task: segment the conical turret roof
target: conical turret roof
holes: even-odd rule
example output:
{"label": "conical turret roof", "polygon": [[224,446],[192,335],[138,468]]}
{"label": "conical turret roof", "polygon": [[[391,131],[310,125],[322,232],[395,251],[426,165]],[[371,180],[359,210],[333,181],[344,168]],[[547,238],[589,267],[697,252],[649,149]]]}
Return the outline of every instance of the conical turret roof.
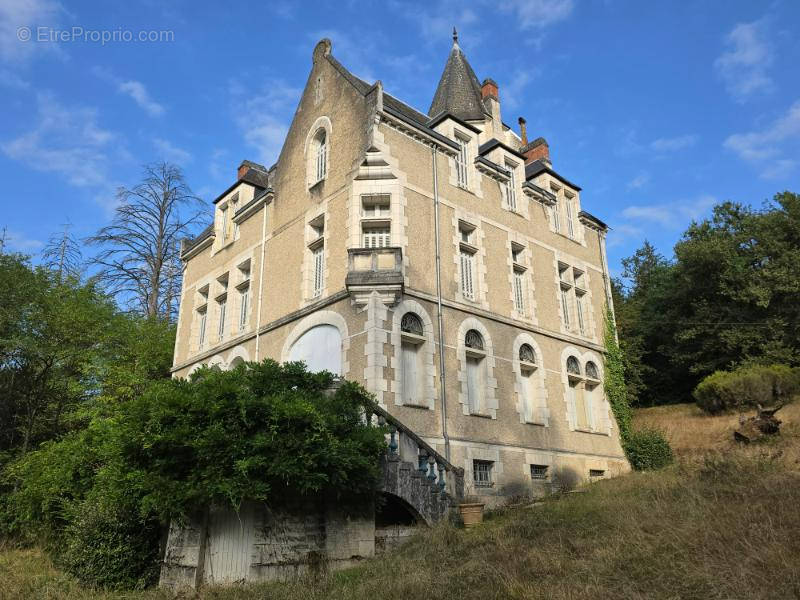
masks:
{"label": "conical turret roof", "polygon": [[463,120],[483,120],[486,113],[482,100],[480,83],[459,45],[455,28],[453,34],[453,45],[428,113],[430,118],[445,112]]}

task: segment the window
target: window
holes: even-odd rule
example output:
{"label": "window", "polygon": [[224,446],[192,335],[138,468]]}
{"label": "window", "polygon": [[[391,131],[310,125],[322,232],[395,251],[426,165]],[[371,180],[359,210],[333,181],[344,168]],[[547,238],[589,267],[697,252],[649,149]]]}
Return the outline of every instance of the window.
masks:
{"label": "window", "polygon": [[519,359],[521,363],[535,364],[535,353],[531,345],[527,344],[521,344],[519,351]]}
{"label": "window", "polygon": [[558,189],[551,189],[552,193],[556,196],[556,200],[552,207],[553,221],[554,228],[555,232],[560,233],[561,229],[560,216],[560,207],[559,209],[560,202],[558,196]]}
{"label": "window", "polygon": [[249,302],[250,290],[249,285],[240,288],[240,305],[239,326],[239,330],[242,331],[246,328],[247,320],[247,315],[249,307]]}
{"label": "window", "polygon": [[307,245],[311,254],[311,297],[315,298],[321,295],[324,289],[324,220],[324,214],[318,216],[309,223],[311,242]]}
{"label": "window", "polygon": [[[585,272],[565,264],[558,263],[560,290],[560,301],[563,317],[563,323],[566,329],[571,330],[576,327],[578,334],[587,335],[588,329],[586,296],[587,292],[585,288]],[[575,319],[573,320],[573,310]]]}
{"label": "window", "polygon": [[574,225],[574,219],[573,214],[572,199],[565,196],[564,201],[565,206],[566,210],[566,215],[568,235],[573,240],[575,236]]}
{"label": "window", "polygon": [[207,309],[204,307],[198,311],[199,321],[198,347],[200,348],[204,347],[206,334],[207,316]]}
{"label": "window", "polygon": [[548,465],[541,465],[531,464],[530,469],[531,479],[536,480],[546,480],[548,476]]}
{"label": "window", "polygon": [[475,278],[475,260],[476,248],[473,244],[475,236],[475,226],[469,224],[464,222],[459,222],[460,252],[461,282],[461,293],[464,298],[471,300],[475,300],[476,294],[474,276]]}
{"label": "window", "polygon": [[471,329],[465,334],[466,362],[467,404],[470,413],[475,414],[481,414],[483,409],[485,384],[485,351],[483,338],[478,331]]}
{"label": "window", "polygon": [[224,243],[227,241],[228,223],[228,208],[227,204],[220,209],[221,230],[220,234],[221,242]]}
{"label": "window", "polygon": [[523,315],[525,314],[524,289],[524,272],[519,270],[515,269],[513,274],[514,292],[514,304],[517,312]]}
{"label": "window", "polygon": [[[594,397],[599,381],[589,381],[583,376],[579,360],[574,356],[569,356],[566,362],[569,395],[568,400],[574,412],[575,422],[575,429],[585,431],[593,431],[595,427],[593,415]],[[587,363],[587,376],[590,369],[596,375],[597,367],[592,363]]]}
{"label": "window", "polygon": [[594,362],[589,361],[586,365],[586,374],[587,378],[593,379],[595,380],[599,380],[599,376],[597,367]]}
{"label": "window", "polygon": [[218,312],[219,316],[218,331],[218,337],[221,341],[224,337],[226,316],[227,301],[227,297],[223,295],[218,301]]}
{"label": "window", "polygon": [[230,199],[231,213],[231,218],[234,219],[234,223],[233,240],[237,239],[239,236],[239,222],[235,221],[236,211],[238,210],[239,200],[239,194],[237,193]]}
{"label": "window", "polygon": [[510,175],[508,183],[506,185],[506,196],[508,208],[513,211],[517,211],[516,196],[516,178],[515,173],[516,165],[506,160],[505,168],[509,171]]}
{"label": "window", "polygon": [[386,225],[375,225],[363,224],[363,235],[362,244],[364,248],[378,248],[390,246],[390,226]]}
{"label": "window", "polygon": [[321,129],[317,136],[315,163],[316,165],[316,182],[323,180],[327,174],[327,160],[328,156],[327,145],[327,135],[324,129]]}
{"label": "window", "polygon": [[365,218],[386,218],[390,217],[390,195],[371,195],[362,197],[362,216]]}
{"label": "window", "polygon": [[581,334],[585,334],[585,325],[583,311],[583,294],[576,294],[576,312],[578,323],[578,327]]}
{"label": "window", "polygon": [[404,404],[419,405],[426,404],[422,385],[424,372],[422,358],[422,348],[425,341],[422,321],[416,313],[408,312],[401,317],[401,362],[400,367],[401,371],[400,378],[402,399]]}
{"label": "window", "polygon": [[605,475],[605,470],[597,469],[590,469],[589,471],[589,475],[590,479],[594,479],[603,478]]}
{"label": "window", "polygon": [[569,328],[571,324],[570,320],[569,299],[569,288],[564,288],[563,283],[560,291],[561,297],[561,303],[563,314],[563,321],[566,328]]}
{"label": "window", "polygon": [[492,461],[478,460],[473,460],[473,478],[475,487],[493,487],[492,472],[494,463]]}
{"label": "window", "polygon": [[468,188],[469,144],[469,138],[465,138],[457,133],[455,139],[459,147],[459,148],[456,158],[457,186],[464,188]]}
{"label": "window", "polygon": [[313,250],[313,284],[312,297],[317,297],[322,294],[324,286],[324,246],[321,245]]}
{"label": "window", "polygon": [[[526,423],[545,424],[544,410],[535,410],[536,396],[535,374],[537,370],[535,353],[531,345],[526,343],[520,346],[518,355],[520,363],[520,392],[524,419]],[[540,409],[544,407],[537,407]]]}

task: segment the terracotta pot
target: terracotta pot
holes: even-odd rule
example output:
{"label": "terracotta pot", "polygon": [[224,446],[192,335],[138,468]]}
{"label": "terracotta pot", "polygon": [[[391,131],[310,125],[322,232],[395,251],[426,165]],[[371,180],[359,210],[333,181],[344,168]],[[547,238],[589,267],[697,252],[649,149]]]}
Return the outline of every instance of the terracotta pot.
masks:
{"label": "terracotta pot", "polygon": [[482,522],[483,516],[484,503],[466,503],[459,505],[459,511],[465,528],[470,528]]}

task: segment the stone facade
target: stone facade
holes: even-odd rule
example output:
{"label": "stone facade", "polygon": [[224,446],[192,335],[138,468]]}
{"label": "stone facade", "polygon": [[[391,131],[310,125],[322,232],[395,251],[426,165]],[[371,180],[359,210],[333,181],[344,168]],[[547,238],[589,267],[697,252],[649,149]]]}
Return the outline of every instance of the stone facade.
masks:
{"label": "stone facade", "polygon": [[[451,86],[452,80],[475,77],[455,41],[436,96],[440,114],[424,115],[385,92],[380,82],[369,84],[353,76],[333,57],[329,40],[322,40],[314,49],[310,74],[277,163],[269,168],[245,161],[236,182],[216,200],[214,226],[183,246],[185,269],[173,373],[183,378],[203,363],[227,368],[242,360],[304,359],[313,367],[328,368],[365,385],[386,410],[465,472],[466,491],[492,503],[525,490],[539,493],[553,485],[614,475],[629,470],[603,390],[603,318],[611,301],[605,247],[606,225],[581,208],[581,189],[553,169],[546,141],[529,143],[500,120],[502,90],[492,81]],[[402,330],[406,313],[419,317],[419,332]],[[467,335],[480,334],[482,349],[468,345]],[[575,358],[579,371],[568,373],[567,362]],[[457,94],[479,94],[466,102]]]}

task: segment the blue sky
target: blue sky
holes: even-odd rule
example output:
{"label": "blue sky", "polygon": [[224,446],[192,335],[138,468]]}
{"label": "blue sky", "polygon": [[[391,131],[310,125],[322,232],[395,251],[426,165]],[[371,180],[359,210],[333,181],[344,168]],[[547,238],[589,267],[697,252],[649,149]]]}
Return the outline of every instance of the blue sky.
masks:
{"label": "blue sky", "polygon": [[[367,81],[381,78],[387,90],[426,113],[450,47],[453,24],[459,28],[460,43],[480,79],[491,77],[498,82],[504,121],[515,126],[519,115],[527,118],[529,137],[547,137],[555,169],[583,187],[582,206],[611,225],[608,250],[612,271],[648,237],[666,255],[690,221],[706,216],[714,202],[728,199],[758,205],[778,191],[800,188],[800,1],[692,1],[674,2],[541,0],[464,3],[436,0],[415,4],[396,2],[309,3],[171,2],[58,2],[54,0],[0,0],[0,175],[3,183],[2,219],[11,248],[35,254],[47,237],[69,221],[76,236],[90,235],[112,217],[116,187],[136,184],[143,163],[163,158],[182,166],[192,188],[203,198],[211,199],[233,182],[236,167],[243,158],[273,164],[309,70],[313,46],[322,36],[332,38],[334,56]],[[113,34],[166,31],[172,42],[93,41],[104,30]],[[54,36],[70,34],[79,27],[77,40],[47,41]],[[28,27],[33,40],[23,41],[20,27]]]}

